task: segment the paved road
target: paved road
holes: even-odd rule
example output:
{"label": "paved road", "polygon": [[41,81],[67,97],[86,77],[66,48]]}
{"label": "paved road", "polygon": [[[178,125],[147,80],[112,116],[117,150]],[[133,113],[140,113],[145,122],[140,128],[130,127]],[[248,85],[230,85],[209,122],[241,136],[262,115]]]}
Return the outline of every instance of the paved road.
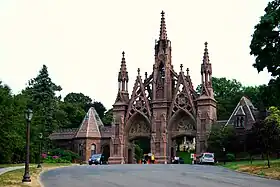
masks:
{"label": "paved road", "polygon": [[14,166],[16,167],[12,167],[0,168],[0,175],[4,174],[4,173],[18,169],[24,168],[24,166]]}
{"label": "paved road", "polygon": [[51,170],[42,174],[41,179],[45,187],[121,187],[280,187],[280,181],[265,179],[235,172],[220,167],[196,165],[103,165],[101,166],[73,166]]}

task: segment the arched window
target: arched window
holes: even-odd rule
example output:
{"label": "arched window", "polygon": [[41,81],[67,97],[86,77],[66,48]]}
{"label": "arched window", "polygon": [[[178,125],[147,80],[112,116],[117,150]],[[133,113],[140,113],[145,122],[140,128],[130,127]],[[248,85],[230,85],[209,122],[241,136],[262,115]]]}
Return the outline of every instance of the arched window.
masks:
{"label": "arched window", "polygon": [[96,146],[97,145],[93,144],[91,146],[91,155],[96,154]]}

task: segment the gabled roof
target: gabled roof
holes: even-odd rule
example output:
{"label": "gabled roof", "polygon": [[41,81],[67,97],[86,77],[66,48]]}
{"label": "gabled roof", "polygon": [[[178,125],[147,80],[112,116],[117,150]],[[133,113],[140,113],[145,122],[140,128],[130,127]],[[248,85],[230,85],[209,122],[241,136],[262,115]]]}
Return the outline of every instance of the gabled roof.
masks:
{"label": "gabled roof", "polygon": [[74,138],[87,138],[91,137],[94,138],[101,137],[100,129],[98,129],[102,126],[104,126],[98,114],[94,108],[95,107],[91,107],[88,111],[84,118],[84,119],[81,124]]}
{"label": "gabled roof", "polygon": [[225,126],[229,124],[231,122],[232,122],[234,116],[239,115],[249,115],[255,122],[255,116],[254,118],[253,112],[252,110],[256,109],[250,100],[244,96],[240,99],[240,100],[236,107],[235,108],[233,112],[225,125]]}

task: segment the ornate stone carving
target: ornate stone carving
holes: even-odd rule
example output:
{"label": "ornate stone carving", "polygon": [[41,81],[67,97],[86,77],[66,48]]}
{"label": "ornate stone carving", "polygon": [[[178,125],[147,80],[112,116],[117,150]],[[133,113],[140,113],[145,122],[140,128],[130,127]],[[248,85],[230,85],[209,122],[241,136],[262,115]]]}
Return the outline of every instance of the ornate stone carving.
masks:
{"label": "ornate stone carving", "polygon": [[152,135],[152,141],[155,142],[156,140],[156,134],[154,132]]}
{"label": "ornate stone carving", "polygon": [[182,131],[193,130],[194,129],[192,124],[187,121],[189,120],[184,120],[180,121],[177,125],[176,131],[177,130],[178,131]]}
{"label": "ornate stone carving", "polygon": [[166,114],[164,113],[162,113],[162,118],[165,123],[166,121]]}
{"label": "ornate stone carving", "polygon": [[149,133],[150,128],[149,127],[145,122],[141,121],[139,122],[137,122],[133,124],[132,125],[130,129],[129,133],[133,134],[138,133]]}
{"label": "ornate stone carving", "polygon": [[199,118],[201,118],[202,113],[199,109],[197,112],[198,119]]}
{"label": "ornate stone carving", "polygon": [[163,142],[167,142],[166,138],[166,134],[164,133],[162,133],[162,136],[161,134]]}

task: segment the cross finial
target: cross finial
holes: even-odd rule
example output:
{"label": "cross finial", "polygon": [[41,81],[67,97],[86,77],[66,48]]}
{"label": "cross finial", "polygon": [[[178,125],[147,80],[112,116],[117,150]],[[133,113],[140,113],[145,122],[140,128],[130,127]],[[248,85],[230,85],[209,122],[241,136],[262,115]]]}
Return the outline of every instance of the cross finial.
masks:
{"label": "cross finial", "polygon": [[122,54],[122,58],[125,58],[125,52],[123,50]]}
{"label": "cross finial", "polygon": [[207,40],[204,44],[205,46],[206,49],[208,44]]}
{"label": "cross finial", "polygon": [[139,77],[140,75],[140,68],[137,69],[138,75]]}
{"label": "cross finial", "polygon": [[163,10],[162,10],[161,14],[162,16],[163,18],[165,13]]}
{"label": "cross finial", "polygon": [[183,66],[183,64],[180,64],[180,69],[182,72]]}
{"label": "cross finial", "polygon": [[189,68],[186,69],[187,75],[189,75]]}

